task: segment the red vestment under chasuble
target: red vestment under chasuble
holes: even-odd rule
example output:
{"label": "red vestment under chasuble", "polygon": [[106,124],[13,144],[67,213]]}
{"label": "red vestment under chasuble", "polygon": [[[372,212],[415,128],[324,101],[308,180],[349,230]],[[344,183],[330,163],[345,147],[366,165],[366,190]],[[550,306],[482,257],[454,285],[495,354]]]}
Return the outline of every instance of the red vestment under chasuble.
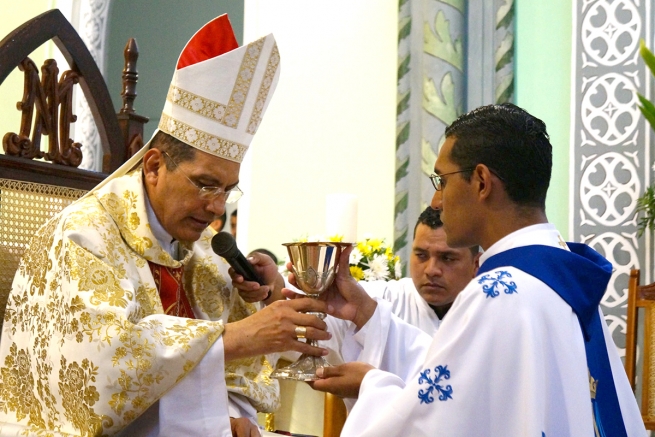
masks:
{"label": "red vestment under chasuble", "polygon": [[150,269],[162,302],[162,306],[165,314],[180,317],[195,318],[184,288],[183,283],[184,265],[177,268],[163,266],[149,261],[148,262]]}

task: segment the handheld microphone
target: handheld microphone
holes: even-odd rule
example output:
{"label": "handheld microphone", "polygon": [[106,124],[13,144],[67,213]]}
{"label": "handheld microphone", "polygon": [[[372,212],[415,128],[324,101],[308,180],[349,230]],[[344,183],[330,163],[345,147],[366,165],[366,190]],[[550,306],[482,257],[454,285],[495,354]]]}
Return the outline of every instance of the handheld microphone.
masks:
{"label": "handheld microphone", "polygon": [[234,239],[230,233],[226,232],[219,232],[211,239],[211,245],[214,252],[225,259],[234,270],[238,274],[244,277],[245,280],[258,282],[261,285],[266,285],[257,273],[252,265],[239,250]]}

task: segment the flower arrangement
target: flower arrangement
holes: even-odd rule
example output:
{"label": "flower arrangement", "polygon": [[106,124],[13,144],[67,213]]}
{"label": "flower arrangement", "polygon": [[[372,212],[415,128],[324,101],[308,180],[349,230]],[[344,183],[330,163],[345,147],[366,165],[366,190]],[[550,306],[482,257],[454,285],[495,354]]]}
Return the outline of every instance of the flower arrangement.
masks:
{"label": "flower arrangement", "polygon": [[351,253],[350,258],[350,271],[352,276],[359,281],[362,280],[366,281],[383,280],[400,279],[401,275],[401,265],[399,257],[393,254],[392,247],[386,245],[384,239],[365,238],[364,240],[357,242],[356,246]]}
{"label": "flower arrangement", "polygon": [[[363,240],[357,242],[355,247],[351,253],[349,262],[351,275],[358,281],[367,281],[401,279],[402,274],[401,264],[399,257],[394,254],[391,246],[387,245],[384,239],[376,239],[366,235]],[[343,235],[335,235],[325,238],[320,235],[314,235],[296,240],[300,242],[324,241],[337,242],[343,241]]]}

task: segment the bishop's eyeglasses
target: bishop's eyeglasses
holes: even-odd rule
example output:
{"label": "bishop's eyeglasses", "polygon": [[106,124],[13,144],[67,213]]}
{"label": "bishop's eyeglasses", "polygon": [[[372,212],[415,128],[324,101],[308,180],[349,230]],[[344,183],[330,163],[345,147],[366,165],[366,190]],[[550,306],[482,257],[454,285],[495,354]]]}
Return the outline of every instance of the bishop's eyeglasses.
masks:
{"label": "bishop's eyeglasses", "polygon": [[225,198],[225,202],[229,204],[237,201],[242,197],[243,193],[238,186],[236,186],[227,191],[220,187],[212,186],[205,186],[193,181],[179,166],[179,164],[166,152],[161,152],[172,162],[191,184],[193,184],[199,191],[199,196],[200,198],[212,201],[219,197],[224,196]]}

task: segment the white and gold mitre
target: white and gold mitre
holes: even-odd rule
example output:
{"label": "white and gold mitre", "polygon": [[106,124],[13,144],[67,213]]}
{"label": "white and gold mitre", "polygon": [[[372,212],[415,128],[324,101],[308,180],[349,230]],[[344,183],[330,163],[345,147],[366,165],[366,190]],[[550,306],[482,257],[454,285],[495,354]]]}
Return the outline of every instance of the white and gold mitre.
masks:
{"label": "white and gold mitre", "polygon": [[180,56],[174,73],[158,128],[181,141],[210,154],[236,162],[241,162],[260,123],[274,91],[279,77],[279,53],[272,33],[239,48],[227,15],[222,15],[203,26],[187,43]]}

